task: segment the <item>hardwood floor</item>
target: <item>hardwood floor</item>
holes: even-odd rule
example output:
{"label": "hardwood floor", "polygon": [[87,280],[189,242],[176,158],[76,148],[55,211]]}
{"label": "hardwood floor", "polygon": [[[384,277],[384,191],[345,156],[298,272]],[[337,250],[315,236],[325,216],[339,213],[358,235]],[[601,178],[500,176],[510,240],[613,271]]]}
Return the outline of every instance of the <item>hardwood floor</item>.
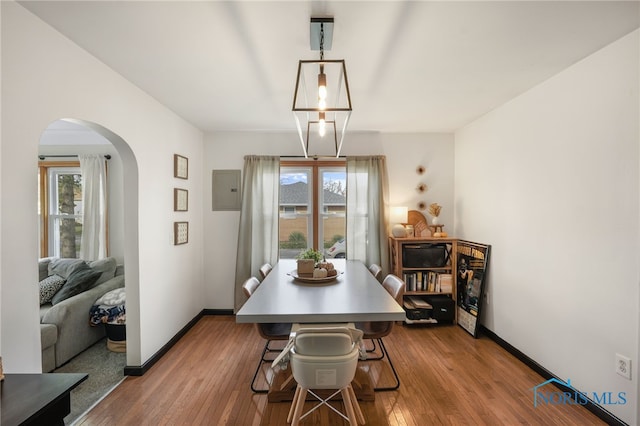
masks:
{"label": "hardwood floor", "polygon": [[[376,392],[374,402],[359,402],[367,423],[372,426],[437,425],[512,425],[517,424],[540,425],[599,425],[606,424],[580,405],[555,405],[533,406],[533,387],[543,382],[543,378],[485,336],[475,340],[458,326],[423,327],[398,325],[384,341],[400,377],[401,385],[397,391]],[[268,403],[266,394],[254,394],[250,389],[250,383],[263,343],[252,324],[236,324],[233,316],[205,316],[160,360],[144,376],[128,378],[80,421],[77,425],[285,425],[290,402]],[[324,406],[302,421],[301,425],[343,425],[348,423]],[[368,361],[360,364],[376,379],[388,383],[390,372],[387,362]]]}

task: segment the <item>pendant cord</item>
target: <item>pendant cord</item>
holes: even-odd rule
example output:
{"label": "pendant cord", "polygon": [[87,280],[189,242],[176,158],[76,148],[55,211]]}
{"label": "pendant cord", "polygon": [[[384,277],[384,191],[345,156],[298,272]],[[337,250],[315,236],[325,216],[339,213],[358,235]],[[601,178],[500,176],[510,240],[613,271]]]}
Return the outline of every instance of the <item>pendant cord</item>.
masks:
{"label": "pendant cord", "polygon": [[324,58],[324,25],[322,22],[320,25],[320,60],[323,60]]}

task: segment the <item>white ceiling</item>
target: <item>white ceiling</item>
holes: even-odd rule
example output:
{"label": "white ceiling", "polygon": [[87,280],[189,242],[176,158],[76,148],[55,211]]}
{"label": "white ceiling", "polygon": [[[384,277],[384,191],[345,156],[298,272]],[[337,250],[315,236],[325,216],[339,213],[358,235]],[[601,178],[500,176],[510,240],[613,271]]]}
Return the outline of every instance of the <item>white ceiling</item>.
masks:
{"label": "white ceiling", "polygon": [[345,59],[354,104],[349,131],[452,132],[640,26],[639,2],[635,1],[531,1],[464,2],[394,1],[194,1],[69,1],[26,1],[21,4],[139,87],[203,131],[230,130],[294,130],[291,108],[298,59],[318,59],[309,46],[309,17],[314,16],[334,16],[333,49],[325,53],[325,59]]}

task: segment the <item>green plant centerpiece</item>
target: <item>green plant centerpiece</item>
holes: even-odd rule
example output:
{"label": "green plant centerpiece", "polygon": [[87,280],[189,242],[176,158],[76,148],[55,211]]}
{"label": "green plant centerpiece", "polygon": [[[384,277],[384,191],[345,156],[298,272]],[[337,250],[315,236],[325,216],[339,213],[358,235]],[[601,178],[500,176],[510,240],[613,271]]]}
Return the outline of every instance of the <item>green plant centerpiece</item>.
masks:
{"label": "green plant centerpiece", "polygon": [[310,248],[305,250],[298,254],[297,259],[297,264],[298,274],[304,274],[313,275],[316,264],[323,260],[324,257],[323,254],[316,250]]}
{"label": "green plant centerpiece", "polygon": [[297,272],[299,276],[304,276],[324,279],[337,276],[337,272],[331,262],[327,262],[324,255],[319,251],[312,249],[307,249],[299,254],[297,257]]}
{"label": "green plant centerpiece", "polygon": [[324,259],[324,255],[320,252],[314,249],[310,248],[298,254],[297,258],[298,260],[303,259],[311,259],[315,261],[316,264]]}

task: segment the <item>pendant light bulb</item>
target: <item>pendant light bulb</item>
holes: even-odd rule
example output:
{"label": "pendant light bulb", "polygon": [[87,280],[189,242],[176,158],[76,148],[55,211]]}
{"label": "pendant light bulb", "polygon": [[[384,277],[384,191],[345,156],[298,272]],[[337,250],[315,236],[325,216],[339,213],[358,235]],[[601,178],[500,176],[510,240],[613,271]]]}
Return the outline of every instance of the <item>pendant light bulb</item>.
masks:
{"label": "pendant light bulb", "polygon": [[323,138],[326,133],[326,127],[325,114],[324,112],[320,112],[319,115],[319,136]]}
{"label": "pendant light bulb", "polygon": [[318,100],[319,108],[323,109],[326,108],[327,89],[326,86],[326,76],[322,66],[320,73],[318,76]]}

